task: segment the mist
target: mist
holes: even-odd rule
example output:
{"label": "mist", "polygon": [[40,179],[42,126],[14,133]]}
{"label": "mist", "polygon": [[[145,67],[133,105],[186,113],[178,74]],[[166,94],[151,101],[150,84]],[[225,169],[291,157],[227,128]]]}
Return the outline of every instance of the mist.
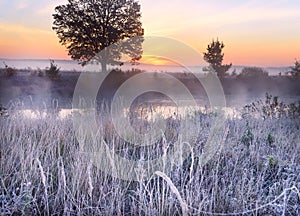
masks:
{"label": "mist", "polygon": [[[57,100],[59,108],[72,108],[72,103],[74,91],[78,80],[80,76],[80,72],[61,72],[61,76],[59,80],[52,80],[45,76],[41,77],[32,74],[32,71],[20,71],[15,75],[10,77],[0,76],[0,104],[7,107],[18,104],[19,108],[41,108],[46,109],[53,108],[53,100]],[[265,98],[266,93],[274,96],[278,96],[282,101],[289,102],[294,102],[300,99],[300,89],[299,80],[286,76],[271,76],[260,78],[241,78],[231,76],[220,79],[225,95],[227,107],[241,107],[254,101]],[[201,83],[205,83],[206,75],[202,74],[199,79],[191,73],[174,73],[152,72],[147,78],[136,81],[139,86],[147,86],[151,89],[158,89],[163,85],[180,98],[185,101],[185,93],[177,90],[178,82],[183,84],[188,90],[197,102],[199,106],[210,106],[206,91]],[[113,70],[105,79],[98,90],[97,102],[112,100],[117,90],[125,83],[141,72],[140,70],[133,70],[125,72],[118,70]],[[163,104],[173,102],[168,96],[158,92],[152,91],[148,91],[136,96],[139,103],[145,102]],[[96,73],[87,73],[90,80],[95,80]],[[89,83],[87,80],[86,87],[97,85],[97,83]],[[167,75],[162,77],[162,73]]]}

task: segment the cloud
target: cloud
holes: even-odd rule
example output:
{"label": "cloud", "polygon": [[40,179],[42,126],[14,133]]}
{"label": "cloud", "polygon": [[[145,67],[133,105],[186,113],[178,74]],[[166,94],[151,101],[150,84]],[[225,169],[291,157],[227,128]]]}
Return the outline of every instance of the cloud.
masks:
{"label": "cloud", "polygon": [[298,19],[300,18],[300,2],[296,1],[276,1],[257,0],[253,1],[235,0],[222,1],[218,0],[206,1],[191,0],[181,1],[177,1],[141,0],[142,18],[145,29],[145,33],[148,35],[157,35],[176,36],[185,34],[187,38],[191,34],[203,35],[208,33],[227,32],[227,27],[239,29],[245,26],[255,29],[255,26],[259,25],[268,27],[269,24],[278,21]]}
{"label": "cloud", "polygon": [[16,3],[16,10],[23,10],[29,7],[29,2],[27,1],[23,1],[25,0],[17,2]]}

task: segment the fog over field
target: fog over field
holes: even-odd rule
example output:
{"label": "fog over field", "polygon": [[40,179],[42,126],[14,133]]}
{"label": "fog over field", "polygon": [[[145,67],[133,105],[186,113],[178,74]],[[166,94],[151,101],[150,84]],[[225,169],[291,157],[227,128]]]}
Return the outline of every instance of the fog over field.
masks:
{"label": "fog over field", "polygon": [[[80,212],[84,215],[99,214],[137,214],[156,215],[193,214],[208,215],[222,213],[248,215],[256,214],[295,215],[299,213],[300,161],[300,125],[299,80],[286,76],[270,76],[261,78],[229,76],[221,79],[225,102],[224,107],[220,110],[214,108],[202,83],[210,82],[208,73],[198,77],[190,73],[180,73],[148,72],[137,70],[124,71],[117,70],[110,72],[102,84],[94,102],[85,96],[80,104],[76,104],[76,93],[82,74],[78,72],[62,72],[55,80],[37,70],[16,70],[14,75],[6,77],[4,68],[0,77],[0,102],[7,110],[2,110],[0,119],[2,180],[1,211],[6,214],[17,213],[41,214],[45,212],[62,214]],[[148,74],[146,79],[140,80],[134,89],[150,86],[154,89],[161,89],[162,85],[176,95],[176,102],[161,92],[147,92],[139,94],[129,106],[124,105],[128,92],[114,104],[114,97],[125,82],[144,73]],[[98,81],[99,73],[84,72],[86,85],[80,87],[79,92],[92,92]],[[173,78],[186,86],[195,103],[190,102],[185,92],[178,91],[178,84]],[[100,153],[109,150],[114,153],[113,159]],[[137,169],[142,166],[143,174],[137,174]],[[156,166],[150,161],[158,159]],[[94,149],[102,149],[95,155]],[[173,151],[180,156],[172,155]],[[118,156],[124,161],[120,163]]]}
{"label": "fog over field", "polygon": [[[99,70],[99,66],[88,67],[83,67],[68,61],[66,68],[70,70],[61,71],[61,76],[59,80],[54,81],[42,76],[38,76],[37,73],[45,68],[49,67],[49,61],[34,61],[36,65],[46,65],[45,67],[33,69],[31,67],[19,69],[15,68],[17,75],[12,77],[1,76],[1,92],[0,103],[7,106],[14,101],[18,100],[23,102],[25,107],[32,106],[45,106],[44,108],[51,106],[52,100],[57,99],[62,108],[71,108],[73,93],[78,79],[81,73],[89,73],[91,69]],[[249,78],[245,77],[229,76],[221,81],[226,98],[227,106],[242,107],[256,100],[265,98],[265,94],[268,93],[274,96],[279,96],[282,101],[289,102],[294,102],[298,100],[300,93],[298,81],[292,79],[285,75],[286,68],[275,68],[277,75],[267,77]],[[118,67],[125,72],[114,72],[108,77],[99,92],[99,100],[102,96],[107,99],[112,98],[116,89],[125,81],[140,71],[148,72],[154,75],[151,80],[139,80],[146,85],[154,85],[160,79],[158,73],[166,73],[171,75],[182,82],[188,87],[200,106],[210,106],[205,90],[199,80],[188,70],[191,68],[186,68],[175,66],[172,68],[185,70],[178,73],[175,69],[173,72],[163,71],[169,67],[165,66],[151,66],[149,70],[143,69],[144,65],[133,66],[128,64],[128,66],[122,67]],[[150,102],[156,99],[167,102],[169,98],[156,93],[148,93],[146,98]],[[203,68],[195,70],[199,73],[199,77],[205,82],[206,73]],[[166,85],[175,86],[174,82],[169,80]],[[74,65],[84,71],[72,70]],[[33,61],[19,61],[23,64],[31,63]],[[278,77],[278,73],[284,74]],[[126,67],[130,68],[126,72]],[[120,71],[117,67],[115,70]]]}

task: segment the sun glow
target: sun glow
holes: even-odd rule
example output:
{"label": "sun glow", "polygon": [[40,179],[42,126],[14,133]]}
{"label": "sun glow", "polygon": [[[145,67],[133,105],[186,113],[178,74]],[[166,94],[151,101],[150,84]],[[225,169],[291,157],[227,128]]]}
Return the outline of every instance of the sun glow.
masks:
{"label": "sun glow", "polygon": [[153,56],[149,56],[145,55],[147,56],[143,56],[141,60],[139,61],[144,64],[149,64],[159,66],[165,66],[163,65],[167,66],[168,65],[177,66],[178,64],[171,60],[165,58]]}

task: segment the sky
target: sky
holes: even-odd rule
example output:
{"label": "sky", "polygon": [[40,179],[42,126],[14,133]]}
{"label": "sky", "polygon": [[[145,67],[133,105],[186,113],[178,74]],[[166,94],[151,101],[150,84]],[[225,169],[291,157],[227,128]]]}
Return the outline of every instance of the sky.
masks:
{"label": "sky", "polygon": [[[300,59],[300,0],[248,0],[229,0],[225,1],[217,0],[140,0],[143,26],[145,30],[145,36],[159,36],[170,37],[181,41],[192,47],[201,53],[205,52],[208,44],[214,39],[219,39],[225,44],[224,53],[224,63],[231,63],[235,65],[262,66],[292,66],[296,59]],[[70,59],[65,48],[61,45],[52,27],[53,20],[52,16],[55,6],[66,3],[66,0],[0,0],[0,58],[27,59]],[[191,60],[190,65],[196,65],[197,61]],[[151,59],[145,60],[147,63],[154,63],[155,59],[151,62]]]}

